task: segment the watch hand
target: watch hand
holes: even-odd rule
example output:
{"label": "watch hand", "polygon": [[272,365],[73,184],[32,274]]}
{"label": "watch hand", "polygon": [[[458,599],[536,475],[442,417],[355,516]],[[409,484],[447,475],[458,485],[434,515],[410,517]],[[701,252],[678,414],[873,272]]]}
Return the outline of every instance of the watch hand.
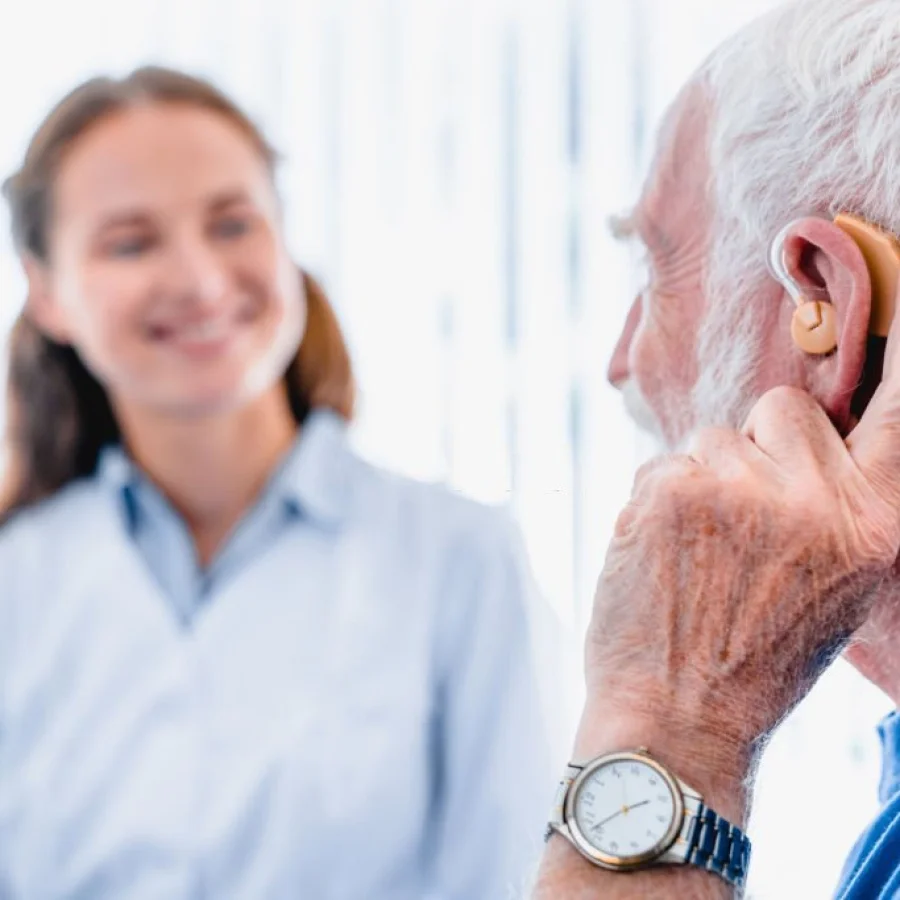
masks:
{"label": "watch hand", "polygon": [[591,829],[593,831],[597,830],[613,819],[627,811],[627,807],[623,807],[623,808],[599,822],[592,826]]}
{"label": "watch hand", "polygon": [[593,831],[597,830],[613,819],[622,814],[626,814],[632,810],[650,803],[649,799],[640,802],[631,806],[624,806],[615,813],[592,826],[591,829]]}

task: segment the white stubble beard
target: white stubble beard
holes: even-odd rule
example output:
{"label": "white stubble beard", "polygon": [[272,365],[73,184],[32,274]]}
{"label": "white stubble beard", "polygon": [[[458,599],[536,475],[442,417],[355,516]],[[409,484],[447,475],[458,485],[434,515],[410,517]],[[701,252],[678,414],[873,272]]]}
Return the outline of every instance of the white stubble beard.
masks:
{"label": "white stubble beard", "polygon": [[638,428],[663,446],[667,445],[663,429],[658,417],[648,402],[635,379],[631,377],[618,386],[628,415]]}

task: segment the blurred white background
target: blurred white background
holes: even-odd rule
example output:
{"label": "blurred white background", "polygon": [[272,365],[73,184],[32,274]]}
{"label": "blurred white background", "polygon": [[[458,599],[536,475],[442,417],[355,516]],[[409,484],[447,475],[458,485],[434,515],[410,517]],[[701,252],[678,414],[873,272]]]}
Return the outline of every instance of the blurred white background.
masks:
{"label": "blurred white background", "polygon": [[[34,127],[61,94],[90,75],[158,61],[210,76],[250,110],[287,158],[283,173],[290,237],[298,259],[323,278],[347,330],[363,389],[357,443],[373,459],[419,477],[444,479],[480,499],[511,502],[525,532],[542,589],[570,628],[572,660],[580,660],[580,638],[615,515],[628,496],[633,471],[650,449],[635,433],[605,378],[605,367],[635,286],[629,259],[606,235],[606,218],[633,203],[661,113],[677,88],[719,40],[772,3],[760,0],[375,0],[31,0],[6,7],[0,38],[0,79],[4,85],[0,147],[0,172],[12,172]],[[840,662],[780,732],[764,764],[752,830],[755,846],[751,896],[764,900],[829,897],[846,853],[875,807],[879,758],[874,726],[888,704]],[[5,231],[0,248],[0,330],[7,327],[23,302],[23,283]],[[580,690],[574,683],[566,706],[576,709]]]}

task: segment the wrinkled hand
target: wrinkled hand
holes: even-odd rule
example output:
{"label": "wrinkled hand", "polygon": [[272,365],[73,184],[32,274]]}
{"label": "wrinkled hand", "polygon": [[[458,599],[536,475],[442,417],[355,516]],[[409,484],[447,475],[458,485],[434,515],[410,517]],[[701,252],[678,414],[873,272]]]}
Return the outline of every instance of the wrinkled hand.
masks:
{"label": "wrinkled hand", "polygon": [[703,765],[738,776],[752,764],[755,752],[867,617],[880,584],[897,559],[900,540],[900,341],[896,325],[887,347],[884,381],[859,424],[845,442],[812,398],[794,389],[778,388],[760,399],[740,433],[726,430],[701,431],[688,454],[655,460],[638,473],[631,501],[620,516],[598,588],[586,647],[587,721],[615,733],[640,735],[643,722],[657,742],[678,741],[695,749]]}

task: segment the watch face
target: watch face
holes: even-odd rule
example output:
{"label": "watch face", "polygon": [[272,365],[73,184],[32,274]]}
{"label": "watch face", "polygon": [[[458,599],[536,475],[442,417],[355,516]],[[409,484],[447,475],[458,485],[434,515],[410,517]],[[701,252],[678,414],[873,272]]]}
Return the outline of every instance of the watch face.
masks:
{"label": "watch face", "polygon": [[680,827],[683,810],[680,796],[676,799],[674,785],[660,768],[634,754],[623,754],[600,762],[596,768],[587,769],[573,798],[572,813],[576,827],[572,832],[580,844],[594,856],[613,865],[637,864],[662,852],[672,843]]}

